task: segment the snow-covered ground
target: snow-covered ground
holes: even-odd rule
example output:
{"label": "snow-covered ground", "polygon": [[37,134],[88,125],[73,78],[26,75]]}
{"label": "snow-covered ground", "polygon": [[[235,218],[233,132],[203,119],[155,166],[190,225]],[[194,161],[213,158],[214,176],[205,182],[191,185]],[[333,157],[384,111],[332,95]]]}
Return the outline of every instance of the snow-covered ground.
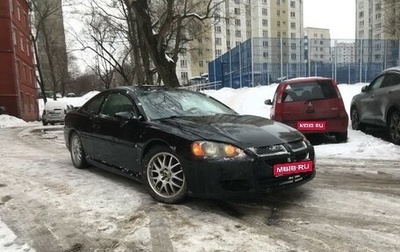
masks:
{"label": "snow-covered ground", "polygon": [[[319,160],[336,158],[341,159],[341,158],[385,160],[399,160],[400,147],[367,134],[357,131],[353,131],[349,125],[349,137],[347,143],[333,144],[324,144],[315,146],[317,158]],[[251,114],[265,117],[269,117],[269,113],[270,107],[264,104],[264,100],[272,98],[276,85],[270,85],[251,88],[233,89],[226,88],[215,91],[206,91],[206,93],[227,104],[241,114]],[[15,242],[16,236],[0,219],[0,251],[8,252],[9,251],[35,251],[25,244],[20,244]],[[363,84],[349,85],[343,84],[339,86],[348,112],[351,98],[360,91]],[[0,115],[0,128],[30,126],[30,124],[38,124],[38,122],[28,123],[17,118],[6,115]]]}

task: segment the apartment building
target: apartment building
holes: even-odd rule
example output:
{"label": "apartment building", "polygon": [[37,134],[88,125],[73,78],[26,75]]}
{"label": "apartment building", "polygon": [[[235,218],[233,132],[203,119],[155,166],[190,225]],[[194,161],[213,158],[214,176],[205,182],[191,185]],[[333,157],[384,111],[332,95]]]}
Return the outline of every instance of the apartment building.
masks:
{"label": "apartment building", "polygon": [[391,18],[396,13],[400,13],[400,1],[376,0],[356,0],[356,34],[357,60],[360,62],[370,62],[381,63],[385,66],[387,61],[396,61],[399,59],[393,59],[392,51],[398,51],[399,47],[398,38],[395,34],[400,35],[394,29],[398,29],[396,25]]}
{"label": "apartment building", "polygon": [[334,57],[334,61],[338,64],[345,64],[345,65],[354,63],[356,62],[355,43],[353,42],[340,42],[335,44],[333,48],[332,57]]}
{"label": "apartment building", "polygon": [[[292,62],[298,62],[303,56],[302,52],[304,44],[303,37],[303,0],[227,0],[217,7],[217,14],[214,19],[210,21],[203,36],[194,41],[189,44],[189,48],[194,48],[198,49],[187,55],[180,55],[181,60],[177,65],[178,76],[182,84],[194,76],[198,76],[208,71],[208,62],[212,61],[233,48],[241,46],[242,43],[251,38],[265,38],[269,40],[256,40],[259,45],[252,46],[259,49],[257,59],[263,62],[268,62],[263,65],[269,67],[280,67],[281,63],[288,64]],[[277,53],[276,47],[282,48]]]}
{"label": "apartment building", "polygon": [[29,6],[27,0],[2,0],[0,3],[0,68],[0,107],[10,115],[20,118],[26,121],[33,121],[38,120],[39,115],[36,92],[34,72],[33,58],[30,35],[30,21],[28,13]]}
{"label": "apartment building", "polygon": [[313,62],[319,62],[326,63],[332,61],[331,54],[331,42],[330,33],[329,29],[306,27],[304,30],[305,43],[309,46],[307,52],[308,61]]}

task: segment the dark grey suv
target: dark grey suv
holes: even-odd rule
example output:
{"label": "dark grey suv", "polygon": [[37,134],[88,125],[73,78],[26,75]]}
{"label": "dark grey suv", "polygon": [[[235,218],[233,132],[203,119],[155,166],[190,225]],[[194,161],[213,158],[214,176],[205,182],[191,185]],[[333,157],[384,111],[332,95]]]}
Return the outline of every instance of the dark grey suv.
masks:
{"label": "dark grey suv", "polygon": [[400,67],[394,67],[385,70],[378,75],[369,85],[363,87],[360,94],[354,96],[351,103],[351,116],[352,128],[356,130],[364,130],[366,126],[373,126],[381,127],[386,130],[390,141],[396,144],[400,144]]}

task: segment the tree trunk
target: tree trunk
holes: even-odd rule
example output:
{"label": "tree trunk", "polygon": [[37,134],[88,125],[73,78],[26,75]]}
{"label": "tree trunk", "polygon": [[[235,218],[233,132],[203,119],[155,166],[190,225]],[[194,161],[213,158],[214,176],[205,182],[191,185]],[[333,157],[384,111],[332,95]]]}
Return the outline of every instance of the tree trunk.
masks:
{"label": "tree trunk", "polygon": [[143,36],[144,42],[158,73],[165,86],[176,87],[180,86],[180,84],[176,74],[176,63],[171,60],[166,54],[166,48],[160,43],[160,39],[158,34],[153,34],[153,29],[148,5],[147,0],[138,0],[133,2],[132,6],[136,15],[139,31],[142,36]]}

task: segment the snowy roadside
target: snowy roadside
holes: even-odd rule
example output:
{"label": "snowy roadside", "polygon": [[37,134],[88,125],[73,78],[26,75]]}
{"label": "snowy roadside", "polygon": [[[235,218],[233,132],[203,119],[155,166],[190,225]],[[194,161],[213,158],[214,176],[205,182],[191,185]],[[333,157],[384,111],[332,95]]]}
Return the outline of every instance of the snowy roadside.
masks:
{"label": "snowy roadside", "polygon": [[[13,252],[22,251],[26,252],[28,251],[33,252],[37,250],[33,249],[26,244],[20,244],[17,240],[16,242],[17,237],[12,230],[9,229],[1,219],[0,220],[0,251],[5,252]],[[0,201],[0,204],[2,204],[2,201]]]}

